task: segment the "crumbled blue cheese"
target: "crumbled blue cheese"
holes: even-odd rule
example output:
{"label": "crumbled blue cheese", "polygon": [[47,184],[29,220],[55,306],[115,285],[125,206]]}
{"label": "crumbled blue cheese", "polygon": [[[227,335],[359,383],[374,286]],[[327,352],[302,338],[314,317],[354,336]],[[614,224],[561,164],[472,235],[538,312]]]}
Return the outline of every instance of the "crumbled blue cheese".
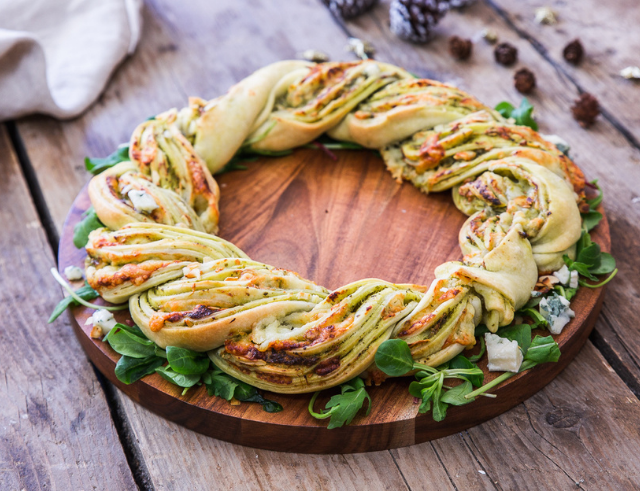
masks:
{"label": "crumbled blue cheese", "polygon": [[572,270],[570,276],[569,287],[572,288],[578,288],[579,284],[578,282],[579,278],[579,274],[578,271]]}
{"label": "crumbled blue cheese", "polygon": [[127,195],[133,205],[134,209],[138,212],[149,212],[153,211],[159,207],[151,195],[144,191],[136,190],[130,190]]}
{"label": "crumbled blue cheese", "polygon": [[575,317],[575,312],[569,307],[570,303],[568,300],[554,292],[551,296],[546,297],[541,300],[539,306],[541,314],[549,324],[549,331],[553,334],[560,334],[565,325],[568,324],[571,318]]}
{"label": "crumbled blue cheese", "polygon": [[106,335],[117,323],[112,313],[105,309],[99,309],[90,317],[86,320],[85,325],[93,324],[94,328],[91,333],[91,337],[99,337],[102,335]]}
{"label": "crumbled blue cheese", "polygon": [[553,275],[554,276],[559,280],[562,285],[568,285],[570,281],[571,277],[571,273],[566,265],[563,265],[562,268],[554,272]]}
{"label": "crumbled blue cheese", "polygon": [[518,345],[517,341],[507,339],[491,333],[485,333],[485,340],[488,358],[488,367],[489,371],[507,371],[517,373],[519,370],[523,360],[523,355]]}
{"label": "crumbled blue cheese", "polygon": [[82,269],[77,266],[68,266],[64,269],[64,273],[67,279],[71,281],[81,280],[83,277],[83,273]]}

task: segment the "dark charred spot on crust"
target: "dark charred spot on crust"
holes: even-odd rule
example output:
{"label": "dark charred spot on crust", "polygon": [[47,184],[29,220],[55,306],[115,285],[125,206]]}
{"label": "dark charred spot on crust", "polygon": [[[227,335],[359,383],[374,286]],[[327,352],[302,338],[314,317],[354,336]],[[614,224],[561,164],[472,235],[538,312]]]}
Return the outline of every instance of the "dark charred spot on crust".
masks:
{"label": "dark charred spot on crust", "polygon": [[187,314],[188,317],[192,319],[201,319],[210,316],[215,313],[220,311],[220,309],[212,309],[204,305],[197,305],[192,311]]}
{"label": "dark charred spot on crust", "polygon": [[319,363],[315,369],[315,374],[322,376],[326,375],[334,371],[340,367],[340,358],[336,356],[323,361]]}
{"label": "dark charred spot on crust", "polygon": [[327,300],[331,302],[333,302],[337,299],[340,294],[340,292],[336,290],[337,291],[335,291],[328,295]]}
{"label": "dark charred spot on crust", "polygon": [[241,342],[235,342],[228,339],[225,343],[225,350],[229,353],[236,356],[245,358],[249,360],[262,360],[270,364],[277,364],[289,366],[312,366],[318,363],[319,357],[315,356],[303,357],[303,356],[291,354],[285,351],[277,351],[273,349],[269,349],[265,351],[261,351],[254,345]]}

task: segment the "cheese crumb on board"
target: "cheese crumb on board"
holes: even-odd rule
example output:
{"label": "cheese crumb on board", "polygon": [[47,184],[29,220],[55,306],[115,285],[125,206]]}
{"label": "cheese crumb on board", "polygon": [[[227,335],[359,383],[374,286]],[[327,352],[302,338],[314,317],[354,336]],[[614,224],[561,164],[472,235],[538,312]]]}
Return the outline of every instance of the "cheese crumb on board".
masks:
{"label": "cheese crumb on board", "polygon": [[71,281],[81,280],[83,277],[83,273],[82,269],[77,266],[68,266],[64,269],[64,273],[67,279]]}
{"label": "cheese crumb on board", "polygon": [[517,373],[519,370],[523,360],[523,355],[516,340],[511,341],[495,334],[485,333],[485,340],[488,358],[488,371],[507,371]]}

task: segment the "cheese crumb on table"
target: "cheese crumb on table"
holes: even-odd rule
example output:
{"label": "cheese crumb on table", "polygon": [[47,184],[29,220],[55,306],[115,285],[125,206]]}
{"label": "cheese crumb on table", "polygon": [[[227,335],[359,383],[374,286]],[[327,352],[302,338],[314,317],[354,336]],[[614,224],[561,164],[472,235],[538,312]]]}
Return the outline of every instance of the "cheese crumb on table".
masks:
{"label": "cheese crumb on table", "polygon": [[517,373],[519,370],[523,360],[523,355],[516,340],[511,341],[507,339],[491,333],[485,333],[485,340],[488,358],[488,371],[507,371]]}

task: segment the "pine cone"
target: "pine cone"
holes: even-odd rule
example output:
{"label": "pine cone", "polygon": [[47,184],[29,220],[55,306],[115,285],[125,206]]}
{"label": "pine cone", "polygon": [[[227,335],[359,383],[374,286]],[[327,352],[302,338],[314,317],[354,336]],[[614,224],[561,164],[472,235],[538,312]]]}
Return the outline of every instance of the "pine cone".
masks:
{"label": "pine cone", "polygon": [[392,0],[390,7],[390,28],[393,33],[399,37],[408,41],[419,43],[424,43],[430,40],[433,36],[433,29],[450,8],[450,4],[449,0]]}
{"label": "pine cone", "polygon": [[579,39],[575,39],[575,40],[569,43],[563,50],[563,56],[566,61],[575,65],[579,64],[582,59],[584,54],[584,50],[582,45]]}
{"label": "pine cone", "polygon": [[449,40],[449,50],[452,56],[459,60],[465,60],[469,58],[472,52],[473,45],[471,40],[461,38],[457,36],[452,36]]}
{"label": "pine cone", "polygon": [[520,93],[524,94],[528,94],[534,89],[536,85],[536,81],[535,76],[533,72],[526,68],[521,68],[515,73],[514,78],[515,87]]}
{"label": "pine cone", "polygon": [[504,42],[497,45],[494,51],[494,55],[496,62],[505,66],[509,66],[514,64],[517,60],[518,51],[516,47],[508,43]]}
{"label": "pine cone", "polygon": [[451,0],[449,1],[451,8],[458,9],[463,8],[471,4],[475,3],[476,0]]}
{"label": "pine cone", "polygon": [[574,118],[579,122],[581,126],[586,128],[594,123],[596,117],[600,114],[600,110],[598,100],[592,95],[585,92],[580,95],[579,99],[577,99],[571,109]]}
{"label": "pine cone", "polygon": [[323,2],[330,10],[333,14],[344,19],[349,19],[360,15],[373,7],[379,0],[323,0]]}

